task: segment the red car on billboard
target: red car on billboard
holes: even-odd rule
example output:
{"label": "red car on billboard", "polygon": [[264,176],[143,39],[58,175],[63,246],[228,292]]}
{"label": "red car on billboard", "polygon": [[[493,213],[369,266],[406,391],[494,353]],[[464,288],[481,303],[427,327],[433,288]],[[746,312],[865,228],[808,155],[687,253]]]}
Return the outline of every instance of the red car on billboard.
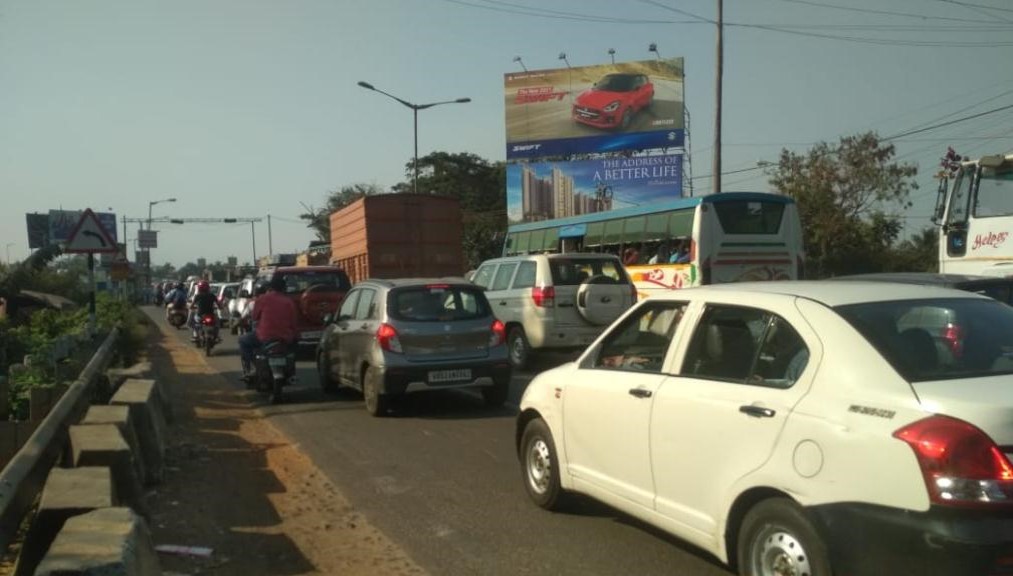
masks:
{"label": "red car on billboard", "polygon": [[630,73],[614,73],[605,75],[589,89],[581,93],[576,99],[572,109],[573,119],[577,122],[600,128],[613,129],[625,129],[629,127],[635,114],[653,103],[654,93],[654,86],[646,75]]}

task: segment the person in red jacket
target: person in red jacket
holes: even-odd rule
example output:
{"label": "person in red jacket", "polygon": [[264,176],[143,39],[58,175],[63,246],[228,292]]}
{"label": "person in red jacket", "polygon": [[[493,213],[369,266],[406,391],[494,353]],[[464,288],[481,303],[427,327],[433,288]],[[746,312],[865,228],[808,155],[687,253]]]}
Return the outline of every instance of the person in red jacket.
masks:
{"label": "person in red jacket", "polygon": [[293,301],[285,295],[285,282],[283,277],[276,276],[271,279],[268,291],[256,299],[253,309],[252,320],[255,327],[254,331],[239,337],[239,344],[244,378],[251,374],[253,358],[256,350],[265,343],[279,339],[287,344],[295,344],[298,338],[297,317],[297,310]]}

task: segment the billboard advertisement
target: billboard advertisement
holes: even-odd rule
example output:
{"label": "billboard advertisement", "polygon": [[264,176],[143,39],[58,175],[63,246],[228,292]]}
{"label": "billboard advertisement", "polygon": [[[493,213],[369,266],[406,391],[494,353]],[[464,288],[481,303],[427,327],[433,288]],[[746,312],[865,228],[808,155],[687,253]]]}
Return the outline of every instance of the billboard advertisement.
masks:
{"label": "billboard advertisement", "polygon": [[539,70],[505,74],[505,107],[508,160],[539,157],[676,147],[684,146],[684,103],[683,58],[650,60],[570,68]]}
{"label": "billboard advertisement", "polygon": [[36,213],[27,213],[26,219],[29,249],[37,249],[45,247],[49,244],[49,219],[48,214]]}
{"label": "billboard advertisement", "polygon": [[682,197],[683,159],[682,153],[656,156],[627,157],[564,162],[534,162],[508,164],[507,169],[507,207],[509,224],[555,219],[648,204],[652,202]]}
{"label": "billboard advertisement", "polygon": [[[65,243],[70,235],[74,230],[81,218],[83,211],[52,210],[48,211],[49,226],[49,243]],[[99,222],[114,242],[118,241],[117,234],[117,222],[115,213],[108,213],[94,212]]]}
{"label": "billboard advertisement", "polygon": [[138,247],[145,249],[157,248],[157,231],[153,230],[138,230],[138,234],[137,238],[138,242]]}

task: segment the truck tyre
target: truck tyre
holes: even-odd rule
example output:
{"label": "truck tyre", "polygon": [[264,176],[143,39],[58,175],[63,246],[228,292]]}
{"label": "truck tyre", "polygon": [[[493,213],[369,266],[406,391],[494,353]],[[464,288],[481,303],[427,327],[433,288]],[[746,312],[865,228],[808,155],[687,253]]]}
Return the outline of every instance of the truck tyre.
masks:
{"label": "truck tyre", "polygon": [[529,364],[531,350],[525,334],[523,328],[519,326],[514,326],[510,328],[507,337],[507,344],[510,362],[515,370],[524,370]]}

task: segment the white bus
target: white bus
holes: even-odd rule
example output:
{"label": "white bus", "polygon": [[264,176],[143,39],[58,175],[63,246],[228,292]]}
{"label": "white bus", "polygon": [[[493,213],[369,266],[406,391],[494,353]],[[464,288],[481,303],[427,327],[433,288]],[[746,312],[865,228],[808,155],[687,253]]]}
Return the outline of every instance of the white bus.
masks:
{"label": "white bus", "polygon": [[933,222],[940,226],[939,243],[939,272],[946,273],[997,276],[1013,276],[1013,180],[1013,154],[984,156],[977,160],[962,162],[952,181],[952,185],[947,188],[948,179],[941,182]]}
{"label": "white bus", "polygon": [[[772,194],[743,192],[684,198],[565,218],[518,224],[509,227],[503,251],[504,256],[533,253],[610,252],[624,258],[625,267],[638,289],[641,298],[659,291],[716,283],[761,280],[801,279],[804,262],[803,240],[797,207],[792,197]],[[686,250],[680,259],[680,249]]]}

